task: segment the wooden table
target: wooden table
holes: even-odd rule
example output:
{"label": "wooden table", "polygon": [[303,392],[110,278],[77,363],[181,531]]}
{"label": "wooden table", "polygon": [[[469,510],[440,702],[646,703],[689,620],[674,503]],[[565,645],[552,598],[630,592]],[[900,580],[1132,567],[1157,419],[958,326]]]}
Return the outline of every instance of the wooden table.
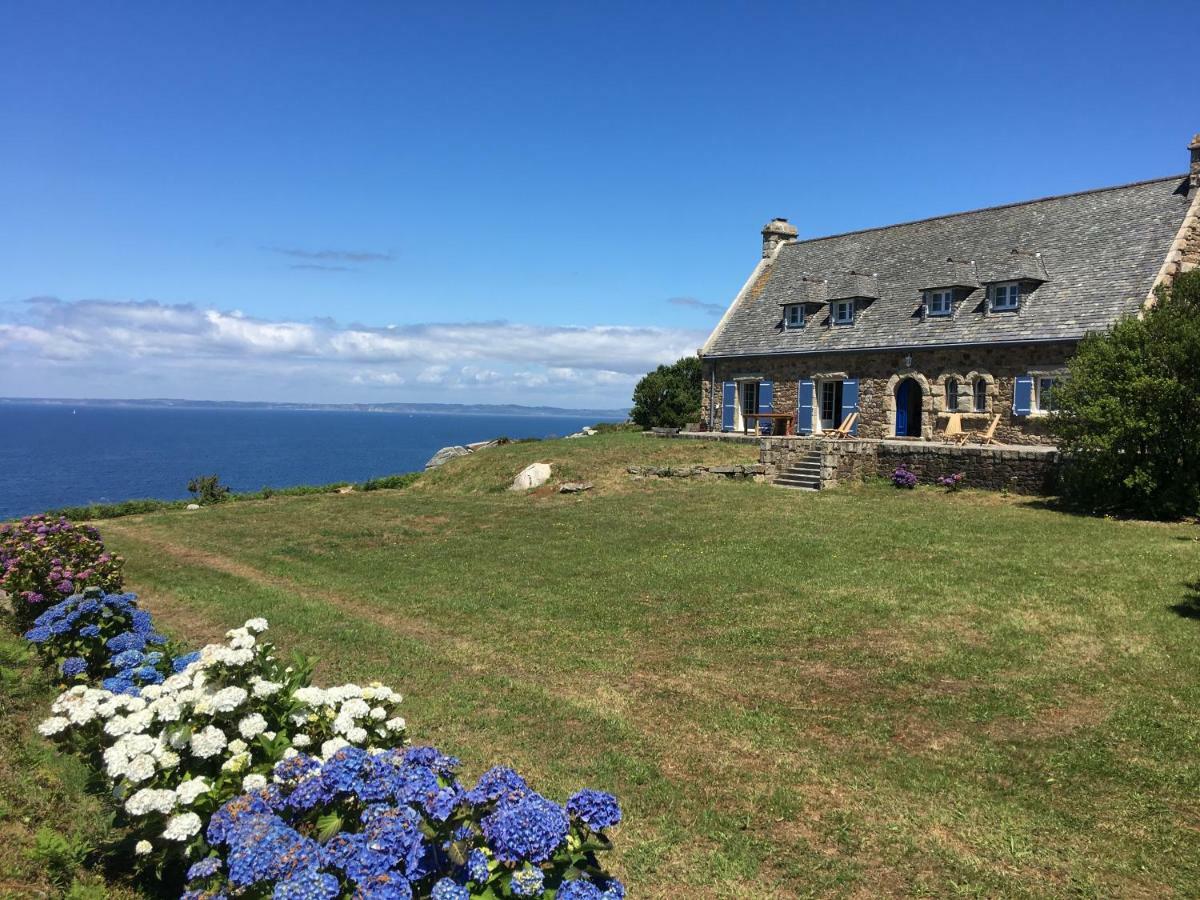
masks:
{"label": "wooden table", "polygon": [[[794,434],[794,416],[789,413],[762,412],[758,413],[744,413],[744,434],[759,433],[759,420],[768,419],[772,424],[770,434],[776,434],[776,423],[783,423],[783,435],[789,436]],[[751,428],[752,420],[755,427]]]}

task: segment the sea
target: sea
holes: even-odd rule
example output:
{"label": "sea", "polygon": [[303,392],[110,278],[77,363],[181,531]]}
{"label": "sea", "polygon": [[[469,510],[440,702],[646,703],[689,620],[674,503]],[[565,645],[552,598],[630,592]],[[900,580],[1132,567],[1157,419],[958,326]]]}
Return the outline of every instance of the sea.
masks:
{"label": "sea", "polygon": [[177,499],[188,498],[187,483],[197,475],[215,474],[234,491],[351,481],[420,470],[440,447],[506,437],[510,439],[560,437],[597,423],[595,416],[450,414],[278,409],[65,406],[15,403],[0,405],[0,520],[65,506],[146,498]]}

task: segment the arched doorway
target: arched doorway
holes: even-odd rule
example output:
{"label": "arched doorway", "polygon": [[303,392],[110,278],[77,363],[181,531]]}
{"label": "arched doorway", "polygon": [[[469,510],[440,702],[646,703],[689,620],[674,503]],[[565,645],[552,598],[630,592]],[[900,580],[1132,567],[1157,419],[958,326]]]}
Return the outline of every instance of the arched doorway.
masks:
{"label": "arched doorway", "polygon": [[905,436],[920,437],[922,433],[922,387],[914,378],[909,377],[900,381],[895,387],[895,436]]}

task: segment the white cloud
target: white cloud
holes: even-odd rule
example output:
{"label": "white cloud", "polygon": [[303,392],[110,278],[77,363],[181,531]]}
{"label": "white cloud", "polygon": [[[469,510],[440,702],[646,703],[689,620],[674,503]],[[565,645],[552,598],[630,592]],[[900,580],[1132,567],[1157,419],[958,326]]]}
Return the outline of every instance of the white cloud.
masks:
{"label": "white cloud", "polygon": [[36,297],[20,305],[18,313],[0,319],[0,353],[22,363],[8,367],[28,374],[30,382],[19,385],[23,395],[36,396],[38,381],[67,385],[77,378],[76,397],[96,393],[108,378],[110,396],[162,395],[155,382],[192,387],[186,396],[203,396],[209,384],[240,393],[239,378],[246,398],[284,398],[302,389],[321,396],[285,399],[360,399],[362,390],[375,392],[407,385],[424,397],[406,396],[400,399],[428,399],[435,390],[472,390],[477,402],[563,402],[566,395],[586,403],[627,404],[631,386],[646,370],[694,352],[706,336],[705,332],[642,326],[545,326],[500,321],[376,326],[340,324],[327,319],[307,321],[267,320],[232,311],[152,301],[89,300],[70,302]]}

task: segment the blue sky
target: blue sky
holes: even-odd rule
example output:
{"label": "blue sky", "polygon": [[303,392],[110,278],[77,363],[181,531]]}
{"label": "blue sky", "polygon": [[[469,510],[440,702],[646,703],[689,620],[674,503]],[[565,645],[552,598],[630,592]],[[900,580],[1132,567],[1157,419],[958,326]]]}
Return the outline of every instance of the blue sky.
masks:
{"label": "blue sky", "polygon": [[1187,3],[597,4],[203,3],[8,3],[0,17],[0,395],[364,401],[404,400],[623,405],[639,372],[698,347],[759,256],[759,228],[774,215],[788,216],[804,237],[1184,172],[1188,137],[1200,129],[1200,103],[1191,95],[1194,9]]}

